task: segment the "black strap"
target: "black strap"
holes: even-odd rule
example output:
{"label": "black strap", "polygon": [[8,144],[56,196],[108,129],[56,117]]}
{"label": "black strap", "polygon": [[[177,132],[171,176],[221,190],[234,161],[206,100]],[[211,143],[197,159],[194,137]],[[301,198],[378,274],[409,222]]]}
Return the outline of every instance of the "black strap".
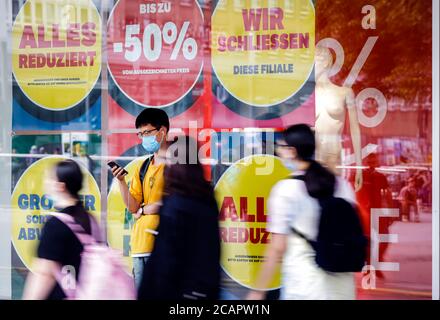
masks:
{"label": "black strap", "polygon": [[288,179],[291,179],[304,181],[305,179],[305,175],[299,175],[297,176],[289,176]]}
{"label": "black strap", "polygon": [[313,248],[313,244],[314,242],[309,239],[303,234],[291,226],[290,227],[290,228],[292,232],[308,242]]}
{"label": "black strap", "polygon": [[[308,243],[312,245],[313,248],[313,241],[312,241],[309,239],[303,234],[291,226],[290,227],[290,228],[292,232],[308,242]],[[303,181],[305,180],[305,176],[303,175],[300,175],[296,176],[289,176],[288,179],[300,180]]]}
{"label": "black strap", "polygon": [[139,176],[141,184],[142,196],[143,203],[145,201],[144,196],[143,182],[144,180],[150,164],[153,158],[153,156],[149,157],[143,162],[143,163],[140,169],[140,173]]}

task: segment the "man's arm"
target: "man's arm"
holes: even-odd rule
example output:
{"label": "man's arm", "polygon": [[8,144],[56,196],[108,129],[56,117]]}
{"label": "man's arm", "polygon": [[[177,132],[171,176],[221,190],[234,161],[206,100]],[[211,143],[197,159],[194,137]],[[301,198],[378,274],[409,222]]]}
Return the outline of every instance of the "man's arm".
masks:
{"label": "man's arm", "polygon": [[28,279],[27,277],[23,295],[23,300],[43,300],[47,298],[54,287],[56,283],[55,274],[61,270],[61,266],[57,262],[45,259],[38,258],[35,262],[34,267],[34,272],[29,274]]}
{"label": "man's arm", "polygon": [[260,273],[257,279],[257,283],[256,288],[261,290],[251,290],[247,296],[247,300],[263,300],[267,292],[263,290],[268,288],[274,277],[280,264],[287,249],[287,235],[281,234],[272,233],[271,235],[272,239],[265,252],[266,259],[263,263]]}
{"label": "man's arm", "polygon": [[123,168],[121,167],[116,167],[112,169],[113,177],[117,178],[120,190],[124,203],[129,211],[133,214],[136,214],[138,210],[140,207],[140,203],[130,194],[128,186],[125,180],[126,173],[125,175],[123,172]]}

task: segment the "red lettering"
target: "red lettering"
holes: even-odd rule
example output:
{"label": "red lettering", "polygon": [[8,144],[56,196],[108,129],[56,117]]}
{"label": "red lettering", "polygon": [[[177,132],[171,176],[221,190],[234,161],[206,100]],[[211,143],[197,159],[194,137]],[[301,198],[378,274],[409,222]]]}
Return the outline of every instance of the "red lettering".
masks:
{"label": "red lettering", "polygon": [[57,59],[56,66],[59,67],[65,67],[65,65],[63,61],[63,60],[65,53],[55,53],[55,55]]}
{"label": "red lettering", "polygon": [[229,232],[228,236],[229,236],[228,238],[229,242],[236,243],[237,241],[237,228],[231,227],[233,228],[229,228]]}
{"label": "red lettering", "polygon": [[269,239],[270,231],[269,233],[266,229],[262,228],[261,230],[263,234],[261,242],[263,244],[267,244],[271,241]]}
{"label": "red lettering", "polygon": [[223,227],[220,227],[220,235],[221,241],[225,242],[229,242],[227,240],[227,229]]}
{"label": "red lettering", "polygon": [[267,216],[265,215],[264,208],[264,197],[257,197],[257,210],[256,208],[257,214],[257,221],[260,222],[266,222],[267,220]]}
{"label": "red lettering", "polygon": [[47,54],[47,65],[50,69],[51,68],[55,67],[56,63],[56,57],[53,55]]}
{"label": "red lettering", "polygon": [[302,48],[309,48],[309,33],[305,33],[305,34],[300,33],[299,36],[299,47]]}
{"label": "red lettering", "polygon": [[24,27],[22,36],[20,42],[19,48],[22,49],[26,48],[28,46],[31,48],[36,48],[37,46],[32,26],[30,25],[25,25]]}
{"label": "red lettering", "polygon": [[254,244],[258,244],[260,240],[260,228],[250,228],[250,242]]}
{"label": "red lettering", "polygon": [[273,30],[279,29],[280,30],[284,29],[283,22],[282,22],[284,15],[283,9],[278,7],[274,8],[270,8],[270,29]]}
{"label": "red lettering", "polygon": [[224,221],[229,218],[232,221],[237,221],[238,217],[236,207],[234,201],[232,197],[225,197],[223,201],[222,206],[220,210],[219,221]]}
{"label": "red lettering", "polygon": [[227,243],[246,243],[251,242],[249,243],[256,244],[260,243],[262,244],[266,244],[270,243],[270,233],[263,228],[251,228],[225,227],[220,227],[220,238],[222,242]]}
{"label": "red lettering", "polygon": [[78,66],[87,66],[87,54],[84,52],[79,52]]}
{"label": "red lettering", "polygon": [[82,33],[84,37],[81,42],[84,46],[93,46],[96,42],[96,32],[94,31],[96,27],[95,23],[89,22],[82,25]]}
{"label": "red lettering", "polygon": [[247,222],[255,222],[255,215],[248,215],[247,202],[247,197],[240,197],[240,221]]}
{"label": "red lettering", "polygon": [[263,30],[274,30],[278,29],[280,30],[284,29],[283,23],[284,13],[282,9],[278,7],[274,8],[265,8],[247,9],[243,9],[242,12],[244,27],[247,32],[252,31],[259,31],[261,20]]}
{"label": "red lettering", "polygon": [[271,49],[274,50],[278,48],[279,46],[278,37],[280,36],[277,34],[272,34],[270,39],[271,41]]}
{"label": "red lettering", "polygon": [[94,59],[96,55],[96,52],[92,51],[90,52],[88,52],[87,55],[90,59],[90,61],[89,66],[93,66],[94,64]]}
{"label": "red lettering", "polygon": [[70,66],[74,67],[78,66],[78,52],[71,52],[70,55]]}
{"label": "red lettering", "polygon": [[51,46],[51,41],[46,40],[45,37],[45,26],[43,25],[39,25],[38,28],[38,48],[50,48]]}
{"label": "red lettering", "polygon": [[249,237],[248,230],[245,228],[238,228],[238,242],[241,243],[245,243],[247,242]]}
{"label": "red lettering", "polygon": [[222,52],[226,51],[226,39],[228,39],[224,36],[220,36],[218,39],[218,43],[219,47],[218,49],[221,53]]}
{"label": "red lettering", "polygon": [[54,48],[65,47],[65,42],[64,40],[60,40],[59,35],[59,25],[57,24],[53,24],[52,27],[52,45]]}
{"label": "red lettering", "polygon": [[43,54],[37,54],[37,68],[41,68],[45,67],[46,63],[46,56]]}
{"label": "red lettering", "polygon": [[262,50],[268,50],[269,48],[269,42],[270,38],[268,34],[263,34],[261,38],[262,38]]}
{"label": "red lettering", "polygon": [[27,67],[31,68],[35,68],[36,66],[36,58],[35,54],[29,54],[28,60],[29,66]]}
{"label": "red lettering", "polygon": [[298,48],[298,34],[296,33],[290,33],[289,35],[290,49],[294,49]]}
{"label": "red lettering", "polygon": [[229,51],[235,51],[235,47],[232,44],[232,42],[237,42],[237,41],[235,36],[232,36],[228,38],[227,46]]}
{"label": "red lettering", "polygon": [[288,38],[288,34],[284,33],[285,34],[281,34],[280,39],[280,49],[287,49],[289,46]]}
{"label": "red lettering", "polygon": [[237,36],[237,48],[241,50],[247,50],[247,45],[246,38],[245,38],[242,36]]}
{"label": "red lettering", "polygon": [[80,46],[80,39],[79,32],[80,24],[78,23],[73,23],[75,24],[70,24],[68,25],[67,34],[67,47],[76,47]]}
{"label": "red lettering", "polygon": [[28,56],[24,54],[19,54],[19,68],[28,68],[28,62],[27,64]]}
{"label": "red lettering", "polygon": [[245,31],[252,31],[252,30],[256,31],[260,30],[260,25],[262,9],[258,8],[259,9],[244,9],[243,8],[242,13]]}

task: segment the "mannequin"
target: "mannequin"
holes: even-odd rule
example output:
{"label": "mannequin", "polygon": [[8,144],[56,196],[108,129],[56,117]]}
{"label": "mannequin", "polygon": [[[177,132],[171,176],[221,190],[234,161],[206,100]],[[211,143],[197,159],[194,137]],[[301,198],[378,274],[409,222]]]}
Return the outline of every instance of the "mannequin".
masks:
{"label": "mannequin", "polygon": [[342,171],[336,167],[341,165],[341,159],[342,141],[341,137],[345,122],[346,110],[348,110],[351,138],[354,151],[356,166],[357,166],[355,178],[355,191],[359,191],[362,186],[362,175],[361,140],[354,93],[351,88],[338,86],[332,83],[330,79],[329,72],[333,63],[333,58],[329,49],[322,47],[316,47],[315,72],[316,85],[315,96],[316,119],[315,124],[316,146],[316,159],[324,164],[336,174],[340,175]]}

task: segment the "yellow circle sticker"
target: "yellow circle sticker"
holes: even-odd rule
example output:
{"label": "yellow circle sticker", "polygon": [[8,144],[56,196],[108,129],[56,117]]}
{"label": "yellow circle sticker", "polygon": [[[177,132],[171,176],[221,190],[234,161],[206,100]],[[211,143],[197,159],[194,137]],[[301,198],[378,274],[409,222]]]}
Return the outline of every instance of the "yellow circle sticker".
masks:
{"label": "yellow circle sticker", "polygon": [[46,0],[28,0],[21,8],[14,22],[12,36],[12,66],[15,79],[25,96],[39,107],[52,111],[65,110],[75,106],[88,96],[90,92],[95,86],[101,71],[101,21],[99,13],[92,0],[61,0],[49,5]]}
{"label": "yellow circle sticker", "polygon": [[315,13],[313,4],[311,0],[244,0],[240,1],[226,0],[218,0],[212,19],[212,66],[216,76],[223,87],[238,100],[251,106],[264,107],[277,105],[291,98],[300,91],[312,75],[314,64],[315,30]]}
{"label": "yellow circle sticker", "polygon": [[[221,266],[227,275],[244,287],[256,289],[256,281],[265,258],[265,251],[271,239],[270,233],[266,230],[267,214],[266,204],[272,187],[280,180],[288,176],[289,172],[283,165],[279,158],[269,155],[255,155],[239,160],[226,170],[215,186],[216,198],[220,208],[220,232],[222,248],[221,259]],[[269,286],[267,290],[275,289],[280,287],[280,271]]]}
{"label": "yellow circle sticker", "polygon": [[[122,250],[125,263],[127,267],[127,272],[131,272],[132,268],[132,260],[130,257],[130,247],[131,231],[135,220],[132,214],[128,210],[125,205],[122,198],[117,180],[113,179],[108,196],[107,225],[107,239],[110,246],[115,249]],[[145,159],[135,159],[128,164],[125,168],[129,173],[126,177],[126,181],[131,181],[136,168],[141,166]]]}
{"label": "yellow circle sticker", "polygon": [[[25,266],[32,271],[32,262],[36,255],[36,251],[41,235],[42,228],[47,220],[51,217],[50,212],[55,211],[52,199],[45,193],[44,186],[44,181],[49,172],[57,162],[67,159],[59,156],[42,158],[30,165],[20,178],[13,192],[11,201],[12,215],[12,241],[18,255]],[[82,167],[83,174],[84,178],[83,183],[83,188],[80,193],[80,200],[83,204],[86,210],[94,216],[98,222],[100,221],[101,205],[99,188],[95,180],[88,170]]]}

